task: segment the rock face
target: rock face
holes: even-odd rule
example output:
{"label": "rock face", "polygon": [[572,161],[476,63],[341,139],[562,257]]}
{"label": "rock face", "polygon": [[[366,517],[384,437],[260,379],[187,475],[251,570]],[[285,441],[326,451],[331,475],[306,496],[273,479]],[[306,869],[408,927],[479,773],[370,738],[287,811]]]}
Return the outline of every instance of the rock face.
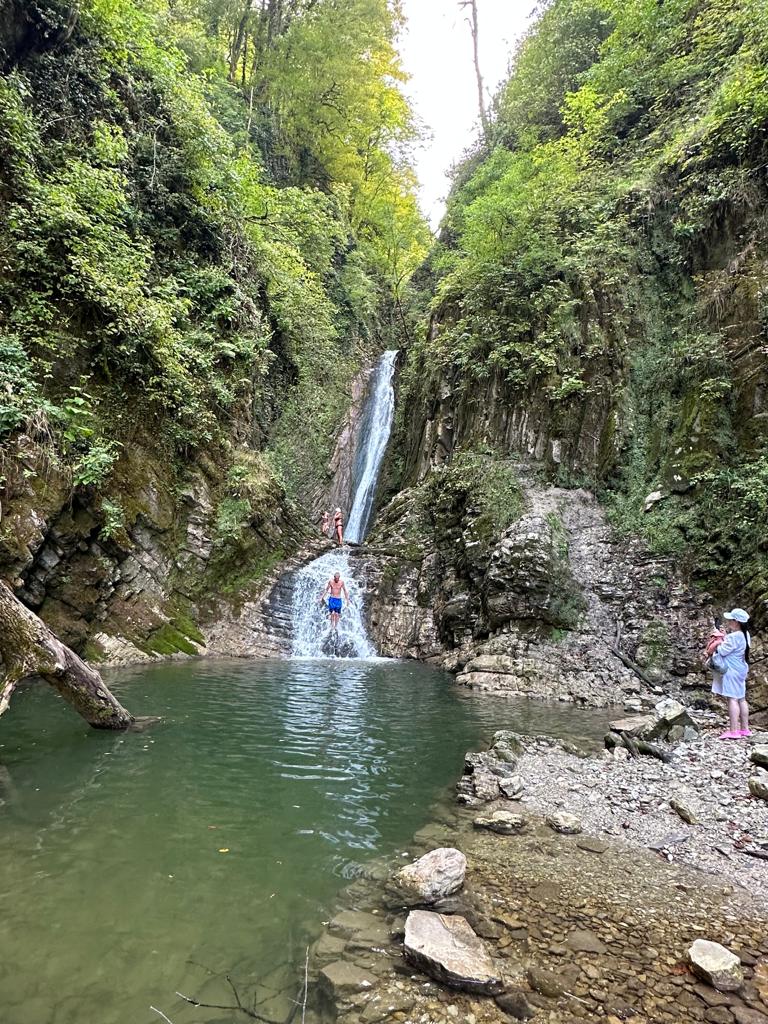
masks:
{"label": "rock face", "polygon": [[[624,703],[628,710],[643,710],[655,685],[680,694],[685,688],[709,690],[709,682],[701,667],[700,645],[712,622],[708,598],[690,590],[671,560],[652,556],[640,544],[621,541],[612,532],[597,501],[588,491],[541,486],[522,463],[519,468],[525,507],[521,520],[485,545],[477,537],[471,510],[456,508],[449,527],[431,532],[423,517],[423,493],[420,485],[401,492],[380,512],[370,548],[376,549],[368,568],[371,636],[382,654],[436,659],[464,685],[476,691],[560,699],[591,705]],[[765,669],[756,664],[751,691],[758,707],[768,705]],[[667,720],[663,727],[667,742],[691,738],[689,721]],[[636,672],[612,650],[617,630],[621,637],[617,649],[637,667]]]}
{"label": "rock face", "polygon": [[454,988],[485,995],[494,995],[503,991],[503,981],[484,944],[463,917],[438,914],[432,912],[416,910],[409,914],[406,923],[404,950],[406,958],[409,962],[442,983]]}
{"label": "rock face", "polygon": [[396,873],[390,881],[390,891],[406,906],[432,904],[459,891],[463,887],[467,864],[466,857],[459,850],[452,848],[437,848]]}
{"label": "rock face", "polygon": [[690,963],[695,974],[702,978],[715,988],[721,991],[734,991],[740,988],[743,983],[743,973],[739,957],[718,943],[698,938],[690,947],[687,954]]}

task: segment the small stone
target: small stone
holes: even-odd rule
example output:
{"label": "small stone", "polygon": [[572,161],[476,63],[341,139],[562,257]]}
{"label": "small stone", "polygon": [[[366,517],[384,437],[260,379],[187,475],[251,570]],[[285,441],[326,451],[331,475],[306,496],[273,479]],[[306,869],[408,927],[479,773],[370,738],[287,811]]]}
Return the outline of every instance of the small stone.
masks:
{"label": "small stone", "polygon": [[674,797],[669,800],[670,808],[677,813],[682,820],[689,824],[698,824],[699,820],[694,810],[688,801],[685,799]]}
{"label": "small stone", "polygon": [[558,998],[565,994],[566,990],[566,983],[564,979],[552,972],[536,967],[530,967],[527,972],[527,977],[530,985],[537,992],[549,998]]}
{"label": "small stone", "polygon": [[734,1017],[728,1008],[724,1006],[716,1006],[708,1009],[704,1015],[704,1019],[711,1024],[732,1024]]}
{"label": "small stone", "polygon": [[718,990],[723,991],[734,991],[741,987],[743,980],[743,974],[739,958],[725,947],[718,943],[702,939],[696,939],[687,952],[688,958],[694,972]]}
{"label": "small stone", "polygon": [[768,1016],[756,1010],[737,1004],[731,1007],[731,1012],[737,1024],[768,1024]]}
{"label": "small stone", "polygon": [[478,816],[473,823],[476,828],[486,829],[504,835],[517,834],[525,828],[526,820],[522,815],[503,810],[497,810],[489,816]]}
{"label": "small stone", "polygon": [[607,843],[601,840],[588,836],[584,836],[575,842],[578,848],[596,854],[602,854],[606,852],[609,847]]}
{"label": "small stone", "polygon": [[566,812],[557,812],[546,817],[546,822],[553,830],[563,834],[579,834],[582,830],[582,825],[580,820],[575,816]]}
{"label": "small stone", "polygon": [[603,942],[591,931],[587,929],[576,929],[571,932],[566,941],[568,946],[574,951],[591,953],[603,955],[606,951],[606,948]]}
{"label": "small stone", "polygon": [[497,996],[495,1000],[500,1009],[513,1018],[517,1020],[527,1020],[533,1017],[535,1012],[529,1003],[524,992],[519,989],[512,988],[502,995]]}

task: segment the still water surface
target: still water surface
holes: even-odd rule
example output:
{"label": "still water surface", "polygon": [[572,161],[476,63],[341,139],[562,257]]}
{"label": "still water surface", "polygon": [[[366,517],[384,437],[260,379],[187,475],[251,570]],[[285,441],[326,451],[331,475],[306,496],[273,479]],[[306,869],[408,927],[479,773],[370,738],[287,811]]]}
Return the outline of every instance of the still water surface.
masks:
{"label": "still water surface", "polygon": [[110,685],[135,715],[162,715],[163,721],[144,733],[100,733],[87,728],[46,685],[20,691],[0,728],[0,1016],[5,1024],[157,1024],[149,1004],[162,1008],[178,1024],[229,1021],[234,1015],[183,1005],[174,994],[178,990],[216,1003],[205,994],[215,972],[230,971],[244,985],[266,978],[266,992],[292,982],[306,946],[332,908],[335,894],[372,858],[397,852],[429,817],[429,809],[460,775],[463,751],[486,742],[496,728],[596,739],[604,732],[605,713],[462,694],[447,675],[415,663],[302,661],[260,662],[202,661],[123,670],[109,675]]}

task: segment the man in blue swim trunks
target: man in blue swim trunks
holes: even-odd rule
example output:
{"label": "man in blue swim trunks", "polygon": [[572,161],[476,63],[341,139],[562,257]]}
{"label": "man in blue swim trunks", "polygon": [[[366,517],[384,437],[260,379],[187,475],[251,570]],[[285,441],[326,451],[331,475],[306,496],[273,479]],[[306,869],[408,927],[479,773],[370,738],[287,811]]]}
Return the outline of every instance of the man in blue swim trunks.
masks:
{"label": "man in blue swim trunks", "polygon": [[327,594],[331,594],[328,598],[328,606],[332,628],[337,628],[342,610],[342,595],[348,602],[350,599],[346,587],[340,576],[340,572],[335,572],[334,576],[329,580],[320,599],[321,604]]}

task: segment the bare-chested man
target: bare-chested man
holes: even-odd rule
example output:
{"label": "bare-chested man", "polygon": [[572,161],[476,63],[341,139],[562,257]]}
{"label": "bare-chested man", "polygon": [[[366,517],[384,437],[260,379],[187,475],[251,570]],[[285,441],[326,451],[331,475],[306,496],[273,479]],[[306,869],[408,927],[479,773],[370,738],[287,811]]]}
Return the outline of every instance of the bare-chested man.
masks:
{"label": "bare-chested man", "polygon": [[342,608],[342,594],[347,601],[350,601],[348,592],[339,572],[335,572],[333,577],[329,580],[320,598],[320,603],[322,603],[326,595],[331,594],[328,598],[328,606],[332,628],[336,628],[340,619]]}
{"label": "bare-chested man", "polygon": [[339,546],[343,546],[343,518],[341,508],[337,507],[334,513],[333,523]]}
{"label": "bare-chested man", "polygon": [[327,510],[323,512],[320,524],[321,533],[327,537],[329,532],[330,524],[330,515]]}

